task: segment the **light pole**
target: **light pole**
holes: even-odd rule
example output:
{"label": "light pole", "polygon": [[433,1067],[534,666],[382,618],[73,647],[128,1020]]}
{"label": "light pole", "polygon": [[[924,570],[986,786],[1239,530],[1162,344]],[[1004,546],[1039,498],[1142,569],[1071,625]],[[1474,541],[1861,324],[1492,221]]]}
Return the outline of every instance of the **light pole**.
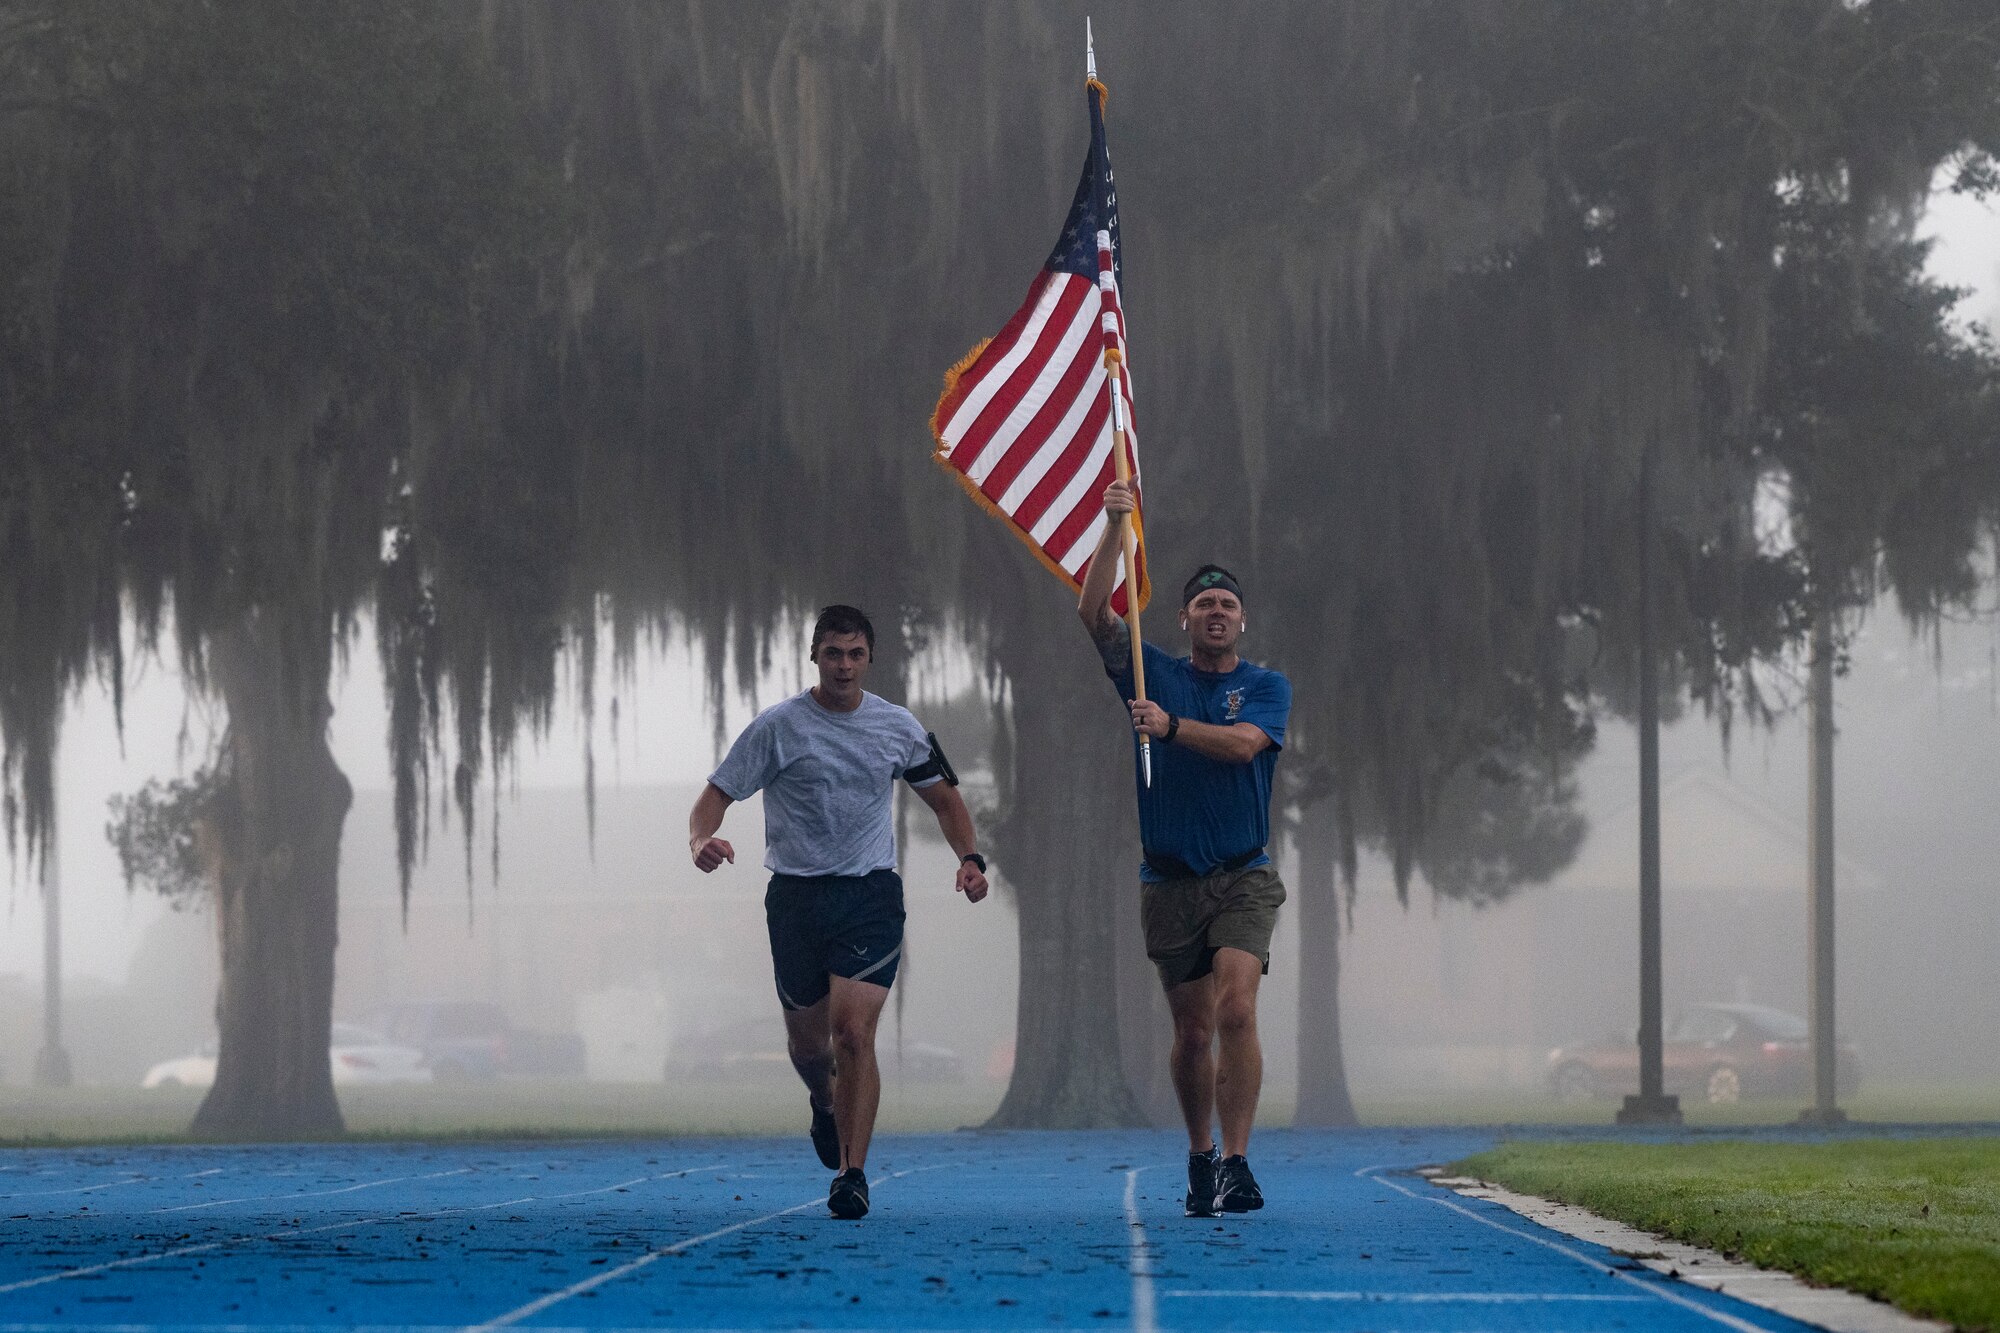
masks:
{"label": "light pole", "polygon": [[1616,1117],[1619,1124],[1677,1124],[1683,1122],[1678,1098],[1664,1092],[1663,1055],[1658,678],[1655,635],[1656,606],[1655,571],[1656,514],[1653,491],[1655,446],[1650,437],[1642,454],[1638,492],[1640,612],[1639,645],[1640,838],[1640,1019],[1638,1032],[1640,1092],[1627,1096]]}
{"label": "light pole", "polygon": [[1834,648],[1832,611],[1823,606],[1814,611],[1811,635],[1809,722],[1809,840],[1808,951],[1809,1035],[1813,1068],[1814,1105],[1800,1114],[1800,1123],[1830,1126],[1844,1123],[1846,1117],[1836,1104],[1837,1057],[1835,1011],[1834,846]]}

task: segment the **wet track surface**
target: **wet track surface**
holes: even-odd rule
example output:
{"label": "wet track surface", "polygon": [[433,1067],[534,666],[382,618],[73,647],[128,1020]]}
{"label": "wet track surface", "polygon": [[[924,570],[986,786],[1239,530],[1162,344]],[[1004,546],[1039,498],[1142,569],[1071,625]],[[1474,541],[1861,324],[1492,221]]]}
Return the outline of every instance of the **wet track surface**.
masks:
{"label": "wet track surface", "polygon": [[1599,1248],[1554,1235],[1490,1203],[1461,1199],[1412,1173],[1489,1145],[1490,1132],[1381,1130],[1265,1132],[1252,1156],[1271,1206],[1256,1214],[1206,1221],[1182,1216],[1183,1165],[1174,1136],[1159,1133],[969,1134],[879,1139],[871,1165],[875,1210],[858,1224],[829,1219],[823,1206],[826,1181],[804,1138],[630,1142],[23,1150],[0,1159],[0,1330],[573,1327],[602,1328],[951,1328],[1088,1327],[1439,1330],[1798,1329],[1806,1326],[1653,1274]]}

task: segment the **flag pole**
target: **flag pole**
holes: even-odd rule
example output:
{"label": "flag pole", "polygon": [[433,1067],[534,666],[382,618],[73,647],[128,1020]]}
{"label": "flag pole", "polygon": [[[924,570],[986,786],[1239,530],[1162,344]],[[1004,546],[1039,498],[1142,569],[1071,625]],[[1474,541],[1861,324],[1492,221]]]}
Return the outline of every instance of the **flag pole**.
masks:
{"label": "flag pole", "polygon": [[[1117,317],[1106,298],[1116,279],[1109,228],[1098,231],[1100,307],[1104,341],[1103,362],[1106,370],[1114,436],[1113,449],[1115,476],[1120,483],[1130,483],[1133,473],[1124,423],[1121,356],[1117,344]],[[1140,587],[1136,534],[1129,514],[1120,517],[1122,555],[1127,598],[1126,617],[1134,675],[1135,701],[1147,699],[1138,592]],[[1099,99],[1099,115],[1103,114],[1102,85],[1098,81],[1091,21],[1086,17],[1087,85]],[[1152,786],[1151,738],[1140,732],[1140,755],[1143,783],[1148,788]]]}
{"label": "flag pole", "polygon": [[[1147,698],[1138,594],[1137,541],[1130,514],[1124,514],[1120,519],[1127,602],[1125,617],[1129,632],[1136,700],[1143,701]],[[1120,355],[1116,347],[1107,347],[1104,357],[1112,406],[1114,465],[1117,480],[1125,484],[1133,478],[1123,417]],[[1145,786],[1150,788],[1152,775],[1150,736],[1140,733],[1141,768]],[[1106,311],[1106,323],[1115,321],[1116,316]],[[1107,245],[1109,233],[1100,233]]]}

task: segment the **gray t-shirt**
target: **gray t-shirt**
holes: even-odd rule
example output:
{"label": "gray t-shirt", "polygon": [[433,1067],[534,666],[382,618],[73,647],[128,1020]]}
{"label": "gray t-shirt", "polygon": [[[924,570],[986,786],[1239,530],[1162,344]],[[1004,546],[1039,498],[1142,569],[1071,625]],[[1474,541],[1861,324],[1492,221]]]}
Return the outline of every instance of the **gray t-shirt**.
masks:
{"label": "gray t-shirt", "polygon": [[[802,876],[861,876],[896,864],[892,796],[895,779],[930,758],[927,733],[910,712],[866,691],[858,708],[844,714],[821,707],[809,690],[762,711],[740,735],[708,781],[736,802],[765,790],[766,866],[775,873]],[[929,786],[941,777],[912,785]]]}

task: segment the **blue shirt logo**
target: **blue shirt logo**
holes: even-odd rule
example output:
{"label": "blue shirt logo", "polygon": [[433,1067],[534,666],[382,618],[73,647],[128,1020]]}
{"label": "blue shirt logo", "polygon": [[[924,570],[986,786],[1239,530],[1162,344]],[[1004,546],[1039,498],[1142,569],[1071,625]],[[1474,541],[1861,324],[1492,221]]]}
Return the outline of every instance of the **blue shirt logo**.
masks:
{"label": "blue shirt logo", "polygon": [[[1149,789],[1137,783],[1137,742],[1133,740],[1135,782],[1143,847],[1176,857],[1201,873],[1269,842],[1269,809],[1276,762],[1284,744],[1291,699],[1291,685],[1281,673],[1242,660],[1229,674],[1195,670],[1189,658],[1173,658],[1151,643],[1143,645],[1149,696],[1165,710],[1182,718],[1214,725],[1253,724],[1274,742],[1246,765],[1214,761],[1183,745],[1153,743],[1154,785]],[[1133,676],[1130,667],[1110,675],[1122,698],[1132,698]],[[1269,863],[1263,856],[1243,868]],[[1142,877],[1155,878],[1154,872],[1142,869]]]}

